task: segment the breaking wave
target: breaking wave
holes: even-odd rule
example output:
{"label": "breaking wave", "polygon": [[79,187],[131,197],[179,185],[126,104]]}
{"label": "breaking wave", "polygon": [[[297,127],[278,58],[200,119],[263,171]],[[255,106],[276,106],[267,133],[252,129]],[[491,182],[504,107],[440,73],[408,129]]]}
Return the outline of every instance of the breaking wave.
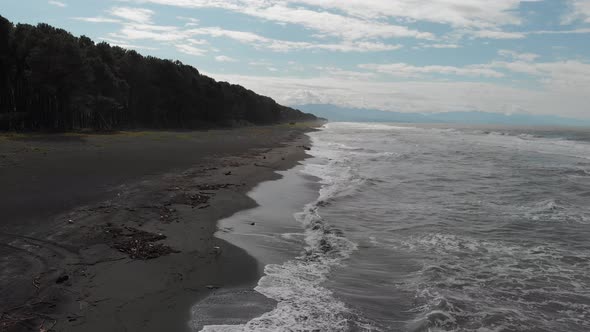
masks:
{"label": "breaking wave", "polygon": [[[304,234],[283,234],[284,238],[290,239],[303,236],[306,246],[299,257],[281,264],[270,264],[265,267],[263,276],[254,290],[279,303],[275,309],[242,325],[205,326],[202,331],[323,331],[372,330],[372,325],[333,296],[333,292],[322,286],[333,268],[343,265],[348,257],[357,249],[357,245],[346,238],[342,231],[330,225],[320,214],[321,207],[329,204],[333,200],[353,193],[365,180],[356,173],[353,165],[347,159],[339,158],[324,164],[308,164],[304,172],[319,178],[322,186],[317,200],[305,206],[302,212],[296,214],[295,218],[304,228]],[[327,161],[330,154],[329,150],[322,150],[322,144],[316,141],[311,153]],[[356,149],[340,145],[339,150],[355,151]]]}

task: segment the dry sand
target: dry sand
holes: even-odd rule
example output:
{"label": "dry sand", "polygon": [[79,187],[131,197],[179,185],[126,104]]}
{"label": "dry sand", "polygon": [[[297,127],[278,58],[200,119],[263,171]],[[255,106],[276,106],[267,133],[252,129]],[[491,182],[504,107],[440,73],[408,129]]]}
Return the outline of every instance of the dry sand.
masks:
{"label": "dry sand", "polygon": [[[197,132],[133,132],[108,135],[0,136],[0,265],[1,331],[39,331],[52,329],[56,331],[186,331],[192,304],[214,291],[253,298],[255,304],[232,315],[233,323],[258,315],[275,305],[249,290],[259,277],[260,270],[257,262],[242,250],[213,236],[217,229],[216,221],[257,204],[245,194],[259,182],[277,178],[275,171],[291,168],[306,156],[304,147],[310,143],[305,133],[311,127],[283,125]],[[228,310],[235,311],[228,300]]]}

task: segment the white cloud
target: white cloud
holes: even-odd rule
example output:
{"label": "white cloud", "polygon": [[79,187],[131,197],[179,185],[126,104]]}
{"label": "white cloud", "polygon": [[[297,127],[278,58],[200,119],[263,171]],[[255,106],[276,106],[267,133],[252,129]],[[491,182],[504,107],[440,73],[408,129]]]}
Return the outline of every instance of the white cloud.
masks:
{"label": "white cloud", "polygon": [[529,33],[531,34],[541,34],[539,35],[546,34],[590,34],[590,28],[578,28],[580,29],[562,30],[547,30],[533,31]]}
{"label": "white cloud", "polygon": [[320,76],[326,77],[341,78],[349,80],[370,80],[376,78],[376,74],[372,72],[366,72],[347,70],[331,66],[326,67],[322,66],[316,66],[315,68],[318,72]]}
{"label": "white cloud", "polygon": [[468,28],[488,28],[506,25],[517,25],[523,23],[516,11],[521,3],[539,1],[537,0],[432,0],[427,1],[405,0],[349,0],[345,1],[339,0],[288,0],[293,3],[303,3],[314,6],[331,9],[337,9],[345,12],[349,15],[372,19],[378,19],[384,17],[393,17],[410,19],[416,21],[426,21],[451,25],[455,27]]}
{"label": "white cloud", "polygon": [[[538,2],[543,0],[431,0],[427,1],[407,0],[285,0],[277,1],[257,0],[126,0],[138,3],[150,3],[188,8],[220,8],[280,24],[292,24],[301,26],[314,32],[313,37],[336,37],[346,41],[373,41],[377,39],[385,40],[392,38],[412,38],[430,40],[437,40],[441,38],[428,31],[422,31],[392,22],[431,22],[448,25],[460,36],[469,36],[473,38],[496,39],[522,39],[527,37],[527,32],[505,31],[505,27],[522,26],[523,20],[519,14],[519,9],[522,3]],[[576,2],[589,2],[590,0],[570,0]]]}
{"label": "white cloud", "polygon": [[116,46],[127,49],[148,50],[157,50],[158,48],[151,47],[145,46],[140,45],[130,44],[124,41],[108,38],[99,38],[102,40],[108,43],[113,46]]}
{"label": "white cloud", "polygon": [[[206,7],[221,8],[280,22],[301,24],[320,30],[324,29],[320,22],[322,18],[328,18],[326,23],[338,23],[341,19],[335,19],[327,15],[323,15],[325,11],[314,10],[315,14],[308,12],[312,9],[304,9],[302,5],[310,7],[346,13],[348,17],[367,22],[375,21],[385,18],[401,18],[414,21],[424,21],[447,24],[457,27],[482,29],[508,25],[517,25],[522,23],[522,19],[516,13],[521,3],[541,1],[539,0],[436,0],[425,1],[409,0],[296,0],[273,1],[263,0],[230,0],[226,1],[214,0],[133,0],[140,3],[152,3],[191,8],[199,8]],[[284,13],[285,9],[291,10],[299,9],[303,10],[292,17],[286,17]],[[310,14],[310,17],[301,17],[305,14]],[[356,22],[352,20],[346,22]]]}
{"label": "white cloud", "polygon": [[495,30],[479,30],[475,31],[470,31],[466,33],[476,38],[499,39],[521,39],[526,38],[527,34],[523,32],[510,32]]}
{"label": "white cloud", "polygon": [[292,24],[299,25],[323,35],[335,36],[347,40],[352,40],[378,38],[397,38],[404,37],[424,39],[434,39],[434,34],[427,32],[423,32],[406,27],[375,20],[337,14],[332,12],[314,10],[300,6],[294,7],[288,6],[287,2],[276,2],[261,0],[232,0],[228,1],[210,0],[134,0],[138,3],[151,3],[189,8],[222,8],[258,18],[283,24]]}
{"label": "white cloud", "polygon": [[192,45],[206,45],[210,43],[206,40],[189,38],[185,40]]}
{"label": "white cloud", "polygon": [[573,93],[578,93],[587,95],[590,90],[590,64],[581,62],[576,60],[566,60],[568,61],[550,62],[543,62],[537,63],[526,61],[505,62],[499,61],[489,64],[488,67],[493,68],[502,68],[513,72],[530,75],[538,77],[543,84],[549,89],[554,90],[559,90],[568,94]]}
{"label": "white cloud", "polygon": [[204,50],[200,49],[193,46],[182,44],[178,44],[176,45],[175,45],[177,50],[185,54],[196,56],[202,56],[207,52]]}
{"label": "white cloud", "polygon": [[416,47],[419,48],[426,48],[445,49],[453,49],[460,48],[461,46],[453,43],[447,44],[435,43],[437,44],[421,44],[420,47]]}
{"label": "white cloud", "polygon": [[279,5],[273,5],[268,7],[258,8],[247,7],[243,9],[243,13],[260,18],[283,23],[297,24],[326,35],[336,36],[346,40],[354,40],[370,38],[394,38],[407,37],[423,39],[434,39],[434,35],[427,32],[422,32],[402,26],[354,18],[323,11],[318,11],[302,8],[296,8]]}
{"label": "white cloud", "polygon": [[366,69],[386,74],[397,77],[411,78],[412,77],[420,77],[424,75],[430,75],[434,74],[447,75],[470,76],[476,77],[499,78],[504,77],[504,74],[489,68],[484,68],[480,66],[472,66],[460,67],[435,65],[425,66],[415,66],[404,63],[393,63],[391,64],[360,64],[358,68]]}
{"label": "white cloud", "polygon": [[177,16],[176,18],[183,21],[186,21],[185,26],[198,26],[200,21],[197,19],[191,17]]}
{"label": "white cloud", "polygon": [[397,50],[403,46],[396,44],[387,44],[379,42],[357,41],[343,41],[339,43],[322,43],[300,42],[272,39],[250,32],[245,31],[229,30],[218,27],[184,28],[180,28],[175,26],[160,26],[152,24],[132,23],[125,23],[119,31],[111,34],[112,37],[133,40],[152,40],[161,42],[172,41],[190,40],[196,36],[208,36],[216,38],[227,38],[262,49],[266,49],[277,52],[285,52],[293,50],[306,50],[317,51],[322,50],[344,52],[373,52]]}
{"label": "white cloud", "polygon": [[50,0],[47,2],[51,5],[63,8],[68,6],[67,5],[66,3],[54,0]]}
{"label": "white cloud", "polygon": [[590,0],[570,0],[570,10],[562,19],[562,24],[570,24],[576,21],[581,21],[586,23],[590,23]]}
{"label": "white cloud", "polygon": [[512,58],[512,59],[524,61],[531,62],[535,60],[540,57],[540,55],[532,53],[519,53],[514,51],[508,50],[499,50],[498,53],[501,56],[508,58]]}
{"label": "white cloud", "polygon": [[131,40],[150,40],[162,42],[179,41],[189,38],[191,36],[173,26],[160,26],[156,25],[127,23],[116,33],[111,33],[110,36],[117,38]]}
{"label": "white cloud", "polygon": [[72,19],[77,20],[92,23],[120,23],[121,21],[117,19],[105,17],[103,16],[99,16],[95,17],[75,17]]}
{"label": "white cloud", "polygon": [[215,61],[220,62],[237,62],[237,60],[231,57],[223,55],[220,55],[215,57]]}
{"label": "white cloud", "polygon": [[115,7],[110,9],[109,13],[114,16],[126,20],[131,21],[136,23],[147,24],[151,23],[151,19],[154,14],[152,10],[140,8],[120,7]]}

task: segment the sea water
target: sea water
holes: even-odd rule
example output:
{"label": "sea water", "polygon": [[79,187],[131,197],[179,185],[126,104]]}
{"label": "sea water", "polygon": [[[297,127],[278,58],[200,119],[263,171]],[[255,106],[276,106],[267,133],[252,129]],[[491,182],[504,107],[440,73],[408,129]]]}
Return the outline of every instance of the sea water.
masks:
{"label": "sea water", "polygon": [[[270,203],[246,213],[247,218],[264,220],[268,226],[262,231],[267,255],[252,250],[264,263],[264,275],[254,290],[277,303],[275,307],[244,324],[205,326],[206,331],[590,331],[590,129],[442,126],[383,124],[331,123],[310,135],[313,142],[310,158],[273,188],[261,188],[262,192],[308,192],[293,197],[285,208]],[[259,237],[249,243],[260,243]],[[310,186],[316,180],[320,186]]]}

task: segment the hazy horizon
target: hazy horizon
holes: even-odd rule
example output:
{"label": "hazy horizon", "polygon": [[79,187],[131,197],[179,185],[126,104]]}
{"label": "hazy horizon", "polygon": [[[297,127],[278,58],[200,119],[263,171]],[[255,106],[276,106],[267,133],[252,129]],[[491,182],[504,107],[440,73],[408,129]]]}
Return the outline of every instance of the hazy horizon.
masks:
{"label": "hazy horizon", "polygon": [[502,113],[475,111],[462,111],[406,113],[391,111],[385,111],[374,109],[363,109],[342,107],[329,104],[307,104],[303,105],[291,105],[296,109],[324,118],[331,122],[373,122],[396,123],[465,124],[484,125],[505,125],[528,126],[559,126],[590,127],[590,119],[585,119],[552,115],[543,115],[527,113]]}

